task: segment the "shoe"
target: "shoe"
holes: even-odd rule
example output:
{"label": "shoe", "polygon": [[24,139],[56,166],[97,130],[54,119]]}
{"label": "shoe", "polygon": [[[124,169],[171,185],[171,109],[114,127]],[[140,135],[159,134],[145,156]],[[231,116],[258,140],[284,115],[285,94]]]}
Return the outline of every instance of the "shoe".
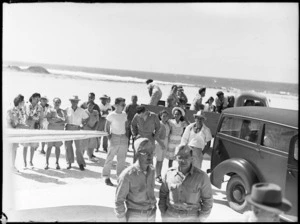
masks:
{"label": "shoe", "polygon": [[162,183],[162,178],[163,177],[159,176],[157,178],[156,176],[156,180],[158,183]]}
{"label": "shoe", "polygon": [[96,149],[95,152],[100,152],[100,150],[98,149]]}
{"label": "shoe", "polygon": [[31,164],[29,164],[32,170],[34,167],[34,166],[32,162],[29,163]]}
{"label": "shoe", "polygon": [[20,171],[14,166],[11,168],[12,172],[17,173]]}
{"label": "shoe", "polygon": [[105,184],[109,186],[114,186],[110,179],[111,178],[106,178],[105,180]]}
{"label": "shoe", "polygon": [[56,169],[60,169],[60,167],[58,163],[56,163]]}
{"label": "shoe", "polygon": [[93,158],[98,158],[94,155],[90,156]]}
{"label": "shoe", "polygon": [[107,149],[103,149],[103,151],[107,153]]}
{"label": "shoe", "polygon": [[71,164],[68,164],[67,169],[71,169]]}
{"label": "shoe", "polygon": [[46,170],[50,169],[49,168],[48,164],[46,164],[44,168]]}
{"label": "shoe", "polygon": [[81,171],[85,170],[85,169],[83,165],[79,165],[79,167]]}
{"label": "shoe", "polygon": [[92,157],[93,158],[89,158],[88,160],[93,162],[97,162],[97,159]]}
{"label": "shoe", "polygon": [[41,150],[40,153],[42,154],[46,154],[44,150]]}

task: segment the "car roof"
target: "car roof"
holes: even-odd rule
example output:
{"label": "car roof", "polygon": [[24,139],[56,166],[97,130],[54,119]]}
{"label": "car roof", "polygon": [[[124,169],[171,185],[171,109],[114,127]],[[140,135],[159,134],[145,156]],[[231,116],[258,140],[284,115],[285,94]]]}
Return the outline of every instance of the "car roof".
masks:
{"label": "car roof", "polygon": [[288,126],[294,127],[298,129],[298,111],[285,109],[267,107],[255,106],[246,106],[242,107],[234,107],[225,109],[222,113],[225,114],[231,114],[253,118],[267,121],[277,123]]}
{"label": "car roof", "polygon": [[264,95],[259,93],[247,91],[243,92],[242,92],[235,98],[241,98],[239,97],[248,98],[246,97],[254,98],[258,98],[267,100],[266,99],[268,98]]}

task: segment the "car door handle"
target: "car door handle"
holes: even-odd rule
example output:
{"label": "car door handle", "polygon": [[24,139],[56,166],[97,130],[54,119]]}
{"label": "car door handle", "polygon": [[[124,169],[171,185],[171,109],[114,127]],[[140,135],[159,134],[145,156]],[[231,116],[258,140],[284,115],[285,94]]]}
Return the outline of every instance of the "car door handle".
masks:
{"label": "car door handle", "polygon": [[291,171],[288,171],[288,174],[295,178],[295,174]]}

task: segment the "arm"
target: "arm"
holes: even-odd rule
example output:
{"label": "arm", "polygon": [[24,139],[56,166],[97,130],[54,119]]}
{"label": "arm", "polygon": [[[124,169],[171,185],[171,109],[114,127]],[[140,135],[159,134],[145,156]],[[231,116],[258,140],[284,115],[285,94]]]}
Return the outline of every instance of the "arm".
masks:
{"label": "arm", "polygon": [[190,133],[190,129],[193,127],[187,127],[184,131],[184,132],[181,139],[181,143],[179,144],[183,145],[187,145],[188,143]]}
{"label": "arm", "polygon": [[104,129],[108,134],[107,138],[108,137],[109,140],[111,138],[111,134],[110,130],[111,122],[108,120],[106,120],[105,129]]}
{"label": "arm", "polygon": [[138,133],[138,129],[137,122],[138,116],[136,113],[131,123],[131,129],[132,135],[134,139],[137,137]]}
{"label": "arm", "polygon": [[200,197],[202,206],[199,215],[200,222],[203,222],[210,214],[212,209],[213,203],[213,196],[211,184],[208,176],[205,172],[204,175],[201,181],[200,188],[201,186],[201,192]]}
{"label": "arm", "polygon": [[125,203],[129,190],[130,183],[126,175],[126,174],[123,173],[123,176],[122,173],[118,181],[119,182],[117,188],[116,187],[115,204],[115,210],[114,208],[117,218],[118,216],[119,221],[127,222],[126,221],[126,210]]}
{"label": "arm", "polygon": [[160,135],[160,127],[161,125],[159,119],[157,115],[155,115],[155,117],[154,121],[155,125],[154,136],[153,135],[154,139],[158,139],[159,133]]}
{"label": "arm", "polygon": [[[148,87],[148,91],[149,91],[150,98],[152,95],[153,88],[151,86]],[[150,85],[150,84],[149,84]]]}
{"label": "arm", "polygon": [[166,181],[167,174],[166,173],[163,179],[163,181],[160,188],[159,195],[159,199],[158,206],[161,213],[161,216],[164,217],[165,215],[165,213],[167,209],[167,203],[169,192],[169,191]]}
{"label": "arm", "polygon": [[166,146],[164,144],[163,139],[167,138],[166,137],[166,130],[164,126],[162,124],[160,130],[160,135],[156,137],[158,138],[154,139],[158,142],[162,149],[163,150],[165,150]]}

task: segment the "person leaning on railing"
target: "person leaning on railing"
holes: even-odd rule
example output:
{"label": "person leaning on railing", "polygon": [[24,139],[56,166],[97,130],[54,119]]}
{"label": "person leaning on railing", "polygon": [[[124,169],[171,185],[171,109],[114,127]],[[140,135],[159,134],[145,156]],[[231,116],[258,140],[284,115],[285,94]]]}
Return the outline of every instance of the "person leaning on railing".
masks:
{"label": "person leaning on railing", "polygon": [[[24,107],[24,103],[25,103],[23,95],[19,94],[14,99],[14,107],[8,110],[7,113],[7,126],[8,128],[21,129],[28,129],[30,128],[28,124],[26,124],[27,117],[26,114]],[[18,170],[15,165],[16,153],[16,151],[19,145],[19,143],[11,143],[11,150],[9,150],[12,154],[12,170],[18,172]],[[25,144],[20,144],[23,145]]]}

